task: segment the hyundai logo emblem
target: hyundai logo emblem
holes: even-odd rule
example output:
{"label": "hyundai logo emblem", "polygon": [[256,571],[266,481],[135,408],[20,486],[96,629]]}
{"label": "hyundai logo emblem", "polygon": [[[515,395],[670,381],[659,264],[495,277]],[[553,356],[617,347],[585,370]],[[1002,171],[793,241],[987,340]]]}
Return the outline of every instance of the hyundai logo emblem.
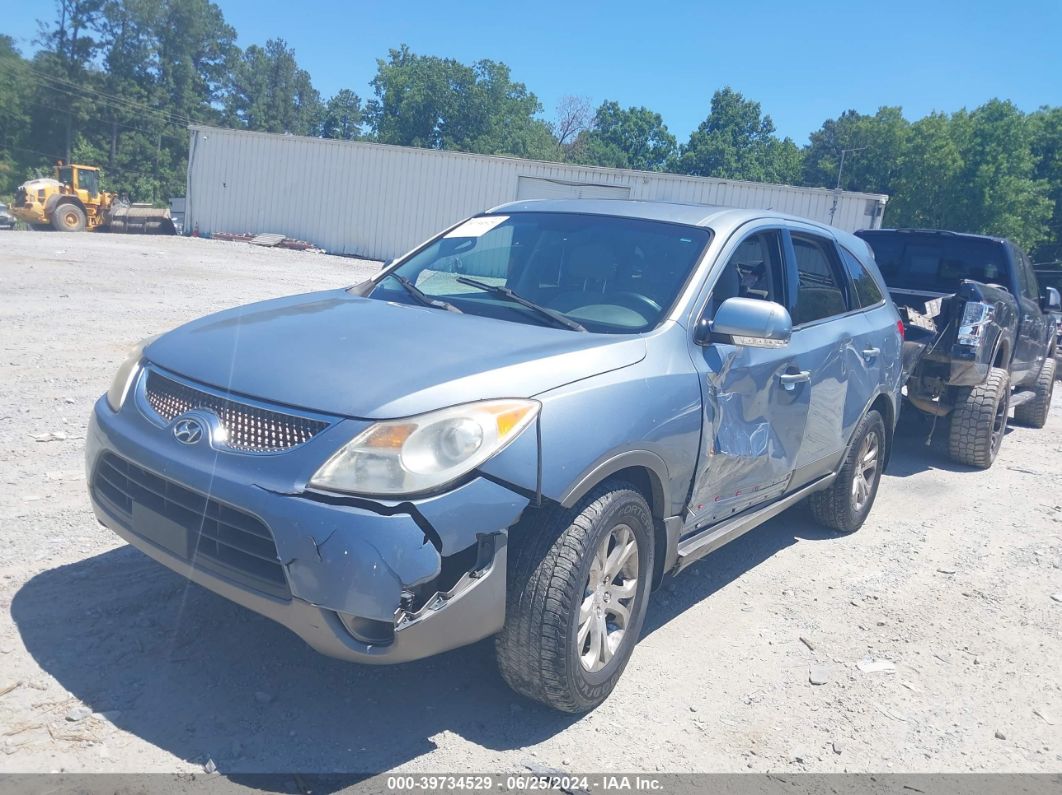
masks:
{"label": "hyundai logo emblem", "polygon": [[202,424],[199,420],[192,418],[185,418],[177,421],[173,429],[173,434],[176,439],[183,444],[190,445],[196,444],[203,436],[204,432],[204,428]]}

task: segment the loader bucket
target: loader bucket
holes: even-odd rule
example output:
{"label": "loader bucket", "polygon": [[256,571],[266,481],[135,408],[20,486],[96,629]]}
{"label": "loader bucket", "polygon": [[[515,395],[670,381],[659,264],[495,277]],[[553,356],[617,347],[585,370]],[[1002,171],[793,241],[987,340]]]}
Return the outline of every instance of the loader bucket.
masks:
{"label": "loader bucket", "polygon": [[119,233],[173,235],[177,233],[170,215],[169,209],[161,209],[148,206],[138,206],[126,207],[115,207],[110,213],[107,227],[109,231]]}

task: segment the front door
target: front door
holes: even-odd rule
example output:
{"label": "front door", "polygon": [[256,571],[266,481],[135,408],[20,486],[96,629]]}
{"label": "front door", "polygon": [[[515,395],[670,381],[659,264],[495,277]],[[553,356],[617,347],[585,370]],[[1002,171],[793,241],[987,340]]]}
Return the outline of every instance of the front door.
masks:
{"label": "front door", "polygon": [[[701,452],[686,521],[686,533],[713,524],[756,505],[777,498],[785,491],[801,452],[810,406],[811,382],[803,379],[800,361],[809,354],[802,341],[795,339],[782,348],[757,348],[716,342],[703,346],[694,346],[694,363],[700,375],[703,408]],[[787,305],[788,290],[782,230],[768,227],[739,232],[720,256],[725,263],[713,285],[704,315],[710,319],[725,299],[733,297],[759,298]]]}
{"label": "front door", "polygon": [[1012,388],[1030,382],[1038,375],[1046,350],[1045,342],[1048,338],[1045,317],[1039,304],[1039,288],[1037,278],[1030,262],[1024,252],[1014,247],[1012,252],[1018,285],[1021,289],[1016,297],[1019,311],[1019,327],[1012,360]]}

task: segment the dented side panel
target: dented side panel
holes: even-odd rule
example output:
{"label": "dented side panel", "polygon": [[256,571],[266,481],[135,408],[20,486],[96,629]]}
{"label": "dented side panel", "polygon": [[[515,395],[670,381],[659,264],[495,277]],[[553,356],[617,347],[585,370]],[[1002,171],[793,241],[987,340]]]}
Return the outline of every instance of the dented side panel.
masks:
{"label": "dented side panel", "polygon": [[363,510],[331,505],[319,505],[303,499],[278,497],[269,508],[279,555],[284,563],[293,595],[318,606],[375,620],[391,621],[399,604],[402,589],[436,578],[441,568],[441,556],[426,538],[424,532],[408,514],[385,516]]}
{"label": "dented side panel", "polygon": [[784,491],[803,442],[809,411],[811,391],[807,383],[796,385],[791,391],[784,388],[779,377],[785,373],[797,371],[797,355],[791,344],[783,349],[748,348],[722,344],[694,348],[695,361],[700,372],[704,406],[700,459],[687,518],[688,526],[708,524],[775,497]]}
{"label": "dented side panel", "polygon": [[[476,543],[478,535],[504,530],[515,523],[529,503],[529,498],[499,484],[482,478],[477,478],[456,489],[414,503],[416,509],[434,529],[442,543],[442,554],[447,557]],[[534,438],[533,427],[524,433]]]}
{"label": "dented side panel", "polygon": [[643,361],[621,370],[608,372],[537,396],[543,402],[540,419],[542,442],[542,494],[547,498],[561,502],[574,485],[582,482],[604,463],[623,453],[644,450],[660,462],[661,485],[667,495],[667,503],[675,513],[686,503],[700,442],[701,396],[685,347],[686,331],[677,325],[649,340],[650,353]]}

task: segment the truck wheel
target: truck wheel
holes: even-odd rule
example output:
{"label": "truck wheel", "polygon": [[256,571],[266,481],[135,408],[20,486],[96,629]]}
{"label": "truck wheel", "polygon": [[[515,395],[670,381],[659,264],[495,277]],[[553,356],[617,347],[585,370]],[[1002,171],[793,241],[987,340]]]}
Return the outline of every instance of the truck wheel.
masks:
{"label": "truck wheel", "polygon": [[1032,400],[1015,408],[1015,422],[1034,428],[1043,428],[1046,423],[1050,409],[1056,370],[1056,363],[1054,359],[1048,358],[1044,362],[1038,377],[1033,387],[1035,396]]}
{"label": "truck wheel", "polygon": [[610,481],[596,488],[573,509],[549,511],[511,532],[510,550],[516,549],[509,568],[505,625],[495,642],[496,658],[503,678],[516,692],[568,713],[583,713],[600,705],[613,690],[637,641],[645,615],[653,567],[653,520],[645,498],[627,482]]}
{"label": "truck wheel", "polygon": [[952,413],[949,437],[949,454],[952,459],[963,464],[985,470],[992,465],[1000,448],[1008,421],[1010,389],[1008,372],[1001,368],[992,367],[985,383],[972,388],[959,388]]}
{"label": "truck wheel", "polygon": [[53,228],[58,231],[73,232],[77,232],[84,231],[86,224],[86,216],[83,210],[75,204],[64,203],[54,209],[51,221]]}
{"label": "truck wheel", "polygon": [[813,515],[818,522],[832,529],[848,533],[858,530],[864,522],[875,500],[884,464],[886,432],[883,420],[879,412],[873,409],[865,415],[857,427],[845,458],[835,480],[829,488],[811,495],[809,505]]}

